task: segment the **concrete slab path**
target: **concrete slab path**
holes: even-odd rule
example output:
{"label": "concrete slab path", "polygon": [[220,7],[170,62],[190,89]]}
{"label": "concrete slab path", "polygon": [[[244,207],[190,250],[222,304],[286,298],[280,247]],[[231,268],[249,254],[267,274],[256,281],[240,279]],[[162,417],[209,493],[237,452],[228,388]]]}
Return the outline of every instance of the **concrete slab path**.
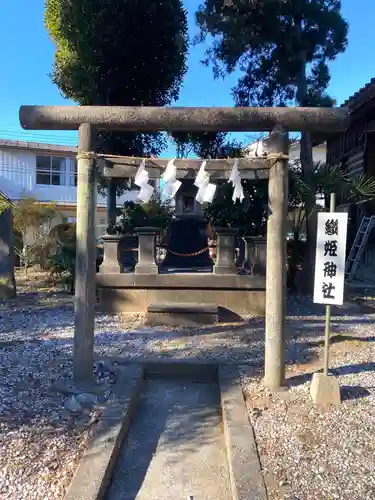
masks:
{"label": "concrete slab path", "polygon": [[124,443],[105,500],[192,500],[231,500],[229,477],[220,412],[220,396],[218,384],[198,383],[165,379],[154,379],[147,382],[137,411],[127,439]]}

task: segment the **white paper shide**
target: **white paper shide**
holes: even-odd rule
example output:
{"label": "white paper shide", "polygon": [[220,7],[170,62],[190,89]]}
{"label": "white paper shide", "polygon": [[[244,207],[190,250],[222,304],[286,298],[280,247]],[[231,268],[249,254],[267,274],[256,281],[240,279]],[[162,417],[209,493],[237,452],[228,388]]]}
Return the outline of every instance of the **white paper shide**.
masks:
{"label": "white paper shide", "polygon": [[229,180],[232,184],[234,189],[232,199],[234,203],[238,199],[242,202],[244,198],[244,193],[243,189],[240,175],[238,167],[238,159],[235,159],[232,171],[231,172]]}
{"label": "white paper shide", "polygon": [[205,169],[207,162],[203,161],[199,170],[194,184],[198,187],[198,191],[196,196],[196,200],[201,204],[206,203],[212,203],[216,190],[216,185],[209,182],[210,179],[208,174]]}
{"label": "white paper shide", "polygon": [[167,165],[165,170],[161,176],[165,183],[163,190],[163,192],[168,198],[172,199],[176,194],[182,183],[176,179],[177,171],[176,167],[174,164],[174,160],[170,160]]}
{"label": "white paper shide", "polygon": [[318,214],[318,219],[317,242],[315,268],[314,295],[313,301],[316,303],[330,305],[343,305],[345,272],[347,230],[348,218],[348,213],[327,212]]}
{"label": "white paper shide", "polygon": [[135,178],[135,184],[141,189],[138,195],[138,199],[144,203],[148,203],[150,200],[154,192],[154,187],[149,184],[149,175],[145,167],[147,161],[143,160],[136,173]]}

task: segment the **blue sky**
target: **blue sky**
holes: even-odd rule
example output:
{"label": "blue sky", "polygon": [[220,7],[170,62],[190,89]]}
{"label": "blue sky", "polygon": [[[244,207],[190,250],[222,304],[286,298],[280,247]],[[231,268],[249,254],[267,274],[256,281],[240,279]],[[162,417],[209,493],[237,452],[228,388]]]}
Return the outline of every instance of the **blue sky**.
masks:
{"label": "blue sky", "polygon": [[[43,23],[44,0],[1,0],[2,27],[0,31],[1,62],[0,67],[0,88],[1,102],[0,125],[0,138],[4,138],[66,144],[76,144],[76,132],[32,131],[25,131],[20,128],[18,118],[19,107],[23,104],[58,105],[69,104],[60,94],[58,88],[53,85],[48,76],[51,70],[54,56],[54,47],[49,39]],[[343,15],[350,23],[349,44],[347,51],[330,64],[332,78],[329,92],[340,104],[375,76],[375,32],[374,28],[375,10],[375,0],[343,0]],[[224,80],[214,80],[211,69],[203,67],[200,63],[204,47],[193,48],[189,57],[189,69],[177,104],[187,106],[232,106],[231,89],[239,76],[235,74]],[[189,13],[189,23],[191,35],[195,32],[194,13],[201,0],[184,0]]]}

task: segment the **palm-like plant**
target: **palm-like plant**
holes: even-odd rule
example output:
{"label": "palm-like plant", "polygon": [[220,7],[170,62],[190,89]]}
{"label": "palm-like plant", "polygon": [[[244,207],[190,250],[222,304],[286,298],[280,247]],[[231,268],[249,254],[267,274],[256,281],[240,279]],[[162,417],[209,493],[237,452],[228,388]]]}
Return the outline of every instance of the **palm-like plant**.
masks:
{"label": "palm-like plant", "polygon": [[375,198],[375,178],[364,174],[350,175],[342,168],[321,163],[315,164],[311,183],[307,184],[303,178],[299,161],[290,166],[289,187],[289,218],[292,224],[293,239],[288,242],[288,286],[293,289],[295,285],[295,279],[305,258],[306,247],[304,241],[306,222],[306,203],[310,198],[315,199],[315,213],[327,209],[330,193],[336,193],[340,204],[345,204],[366,201]]}
{"label": "palm-like plant", "polygon": [[307,185],[303,178],[299,162],[297,162],[290,167],[289,202],[289,211],[292,215],[292,223],[294,238],[299,240],[303,234],[303,229],[306,219],[305,205],[309,197],[313,196],[316,201],[316,211],[320,211],[327,208],[330,193],[335,192],[338,196],[340,204],[356,203],[363,201],[367,201],[375,198],[375,177],[369,176],[365,174],[350,174],[338,166],[332,166],[322,163],[318,163],[314,166],[313,181],[311,184]]}

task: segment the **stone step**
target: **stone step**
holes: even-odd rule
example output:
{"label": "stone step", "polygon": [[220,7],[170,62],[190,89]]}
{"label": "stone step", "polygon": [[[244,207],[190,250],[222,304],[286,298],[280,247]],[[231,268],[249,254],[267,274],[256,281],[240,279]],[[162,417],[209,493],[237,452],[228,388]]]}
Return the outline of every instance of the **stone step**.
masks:
{"label": "stone step", "polygon": [[147,316],[146,320],[148,325],[155,326],[161,325],[172,326],[178,326],[185,325],[189,326],[215,324],[218,322],[219,314],[218,306],[214,304],[190,303],[171,302],[167,303],[158,303],[154,302],[149,304],[147,311]]}

